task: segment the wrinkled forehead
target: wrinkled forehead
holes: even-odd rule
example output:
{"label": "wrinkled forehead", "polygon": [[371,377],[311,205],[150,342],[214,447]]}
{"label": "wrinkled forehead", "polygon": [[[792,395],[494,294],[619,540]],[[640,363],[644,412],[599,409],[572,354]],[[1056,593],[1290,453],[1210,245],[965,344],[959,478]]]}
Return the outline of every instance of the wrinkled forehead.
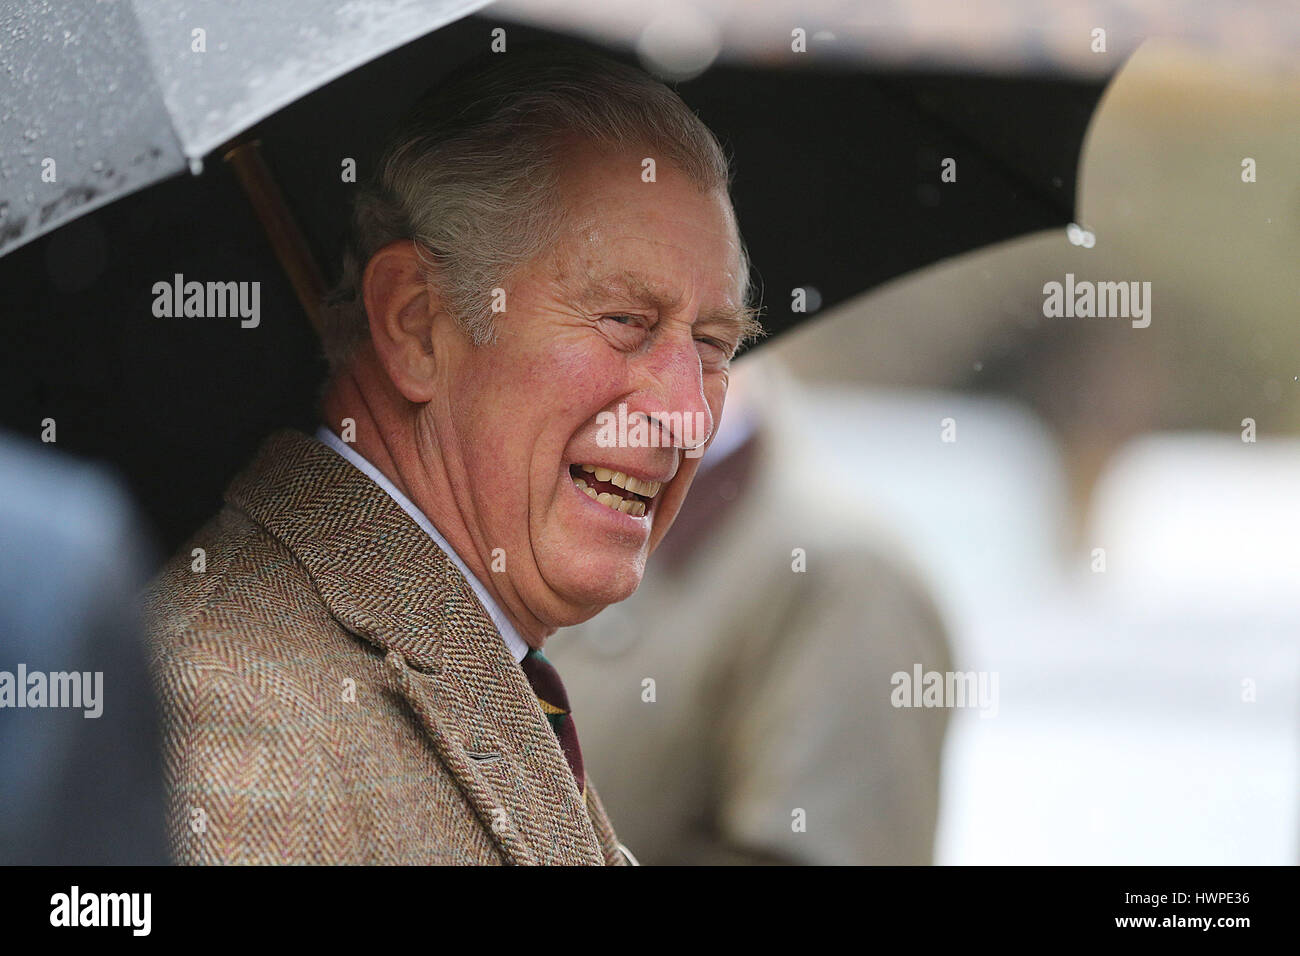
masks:
{"label": "wrinkled forehead", "polygon": [[[633,268],[648,259],[672,263],[666,244],[677,242],[689,250],[683,261],[706,259],[715,272],[725,270],[729,280],[740,278],[744,258],[736,218],[725,184],[702,183],[648,144],[611,145],[570,136],[559,141],[557,198],[562,227],[552,250],[558,259],[557,266],[568,277],[598,274],[618,266]],[[647,175],[646,164],[656,159],[652,175]]]}
{"label": "wrinkled forehead", "polygon": [[583,298],[620,293],[665,304],[694,289],[707,298],[724,299],[729,306],[744,305],[749,280],[733,211],[727,197],[721,192],[695,191],[699,203],[681,215],[665,209],[609,208],[595,198],[580,202],[567,213],[565,227],[552,249],[553,274],[566,294]]}

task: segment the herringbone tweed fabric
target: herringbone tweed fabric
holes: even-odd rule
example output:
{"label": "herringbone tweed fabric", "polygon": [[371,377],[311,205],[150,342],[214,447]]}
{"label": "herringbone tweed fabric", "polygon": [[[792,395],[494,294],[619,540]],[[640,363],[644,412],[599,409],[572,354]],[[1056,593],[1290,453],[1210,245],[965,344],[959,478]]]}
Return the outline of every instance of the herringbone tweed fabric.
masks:
{"label": "herringbone tweed fabric", "polygon": [[[284,430],[267,439],[254,462],[227,489],[224,508],[161,571],[146,591],[155,682],[163,704],[169,797],[169,838],[177,861],[187,863],[514,864],[625,864],[593,786],[584,805],[562,751],[524,675],[457,567],[386,493],[332,450],[302,433]],[[193,570],[196,547],[206,554],[206,570]]]}

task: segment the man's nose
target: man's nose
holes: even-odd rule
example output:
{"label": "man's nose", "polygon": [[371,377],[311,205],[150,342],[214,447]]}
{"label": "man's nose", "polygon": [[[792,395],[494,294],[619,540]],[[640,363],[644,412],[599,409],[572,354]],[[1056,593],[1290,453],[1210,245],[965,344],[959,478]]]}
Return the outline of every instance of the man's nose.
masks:
{"label": "man's nose", "polygon": [[682,448],[688,451],[702,447],[711,437],[714,426],[712,411],[705,397],[702,364],[693,338],[688,335],[663,342],[649,355],[646,384],[629,406],[629,415],[640,413],[649,419],[650,427],[659,431],[658,439],[661,446]]}

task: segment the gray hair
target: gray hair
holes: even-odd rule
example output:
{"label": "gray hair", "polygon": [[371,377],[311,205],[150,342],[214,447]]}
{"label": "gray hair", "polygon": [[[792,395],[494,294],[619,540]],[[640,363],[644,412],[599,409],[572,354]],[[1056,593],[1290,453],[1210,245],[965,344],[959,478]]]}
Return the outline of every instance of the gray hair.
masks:
{"label": "gray hair", "polygon": [[[702,191],[730,189],[730,164],[715,136],[671,89],[639,70],[578,47],[547,45],[505,54],[488,54],[456,71],[417,103],[390,139],[370,180],[358,192],[340,280],[326,298],[322,336],[332,372],[346,365],[370,335],[361,286],[366,263],[380,248],[395,240],[414,239],[428,280],[436,279],[447,309],[477,345],[495,340],[490,289],[504,288],[517,270],[554,246],[566,224],[557,198],[562,145],[573,139],[615,147],[643,146],[683,172]],[[748,307],[751,294],[748,254],[740,243],[744,306]],[[753,308],[746,339],[762,334]]]}

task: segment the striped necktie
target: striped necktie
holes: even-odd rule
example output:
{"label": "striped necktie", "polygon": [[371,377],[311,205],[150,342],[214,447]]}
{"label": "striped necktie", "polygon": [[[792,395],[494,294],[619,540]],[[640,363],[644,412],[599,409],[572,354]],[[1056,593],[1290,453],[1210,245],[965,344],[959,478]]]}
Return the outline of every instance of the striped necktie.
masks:
{"label": "striped necktie", "polygon": [[550,723],[573,774],[579,790],[585,802],[586,794],[584,764],[566,692],[558,672],[540,650],[530,649],[520,663],[521,667]]}

